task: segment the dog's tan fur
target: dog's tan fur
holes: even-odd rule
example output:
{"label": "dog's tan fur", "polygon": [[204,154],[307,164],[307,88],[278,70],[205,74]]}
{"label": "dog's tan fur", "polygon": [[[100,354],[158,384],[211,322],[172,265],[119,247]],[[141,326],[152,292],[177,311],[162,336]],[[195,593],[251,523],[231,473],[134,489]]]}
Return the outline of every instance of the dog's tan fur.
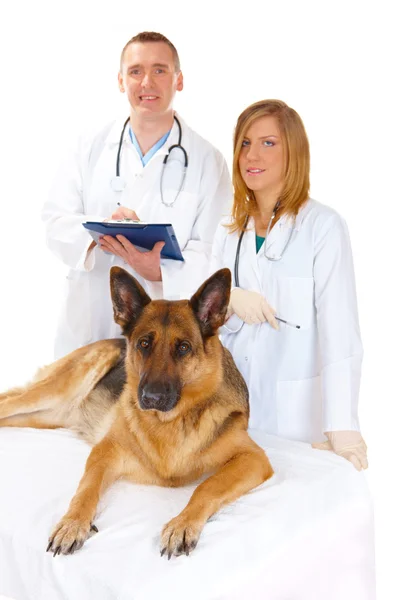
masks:
{"label": "dog's tan fur", "polygon": [[216,332],[224,320],[229,299],[230,273],[227,269],[219,271],[203,284],[190,301],[151,301],[139,284],[122,269],[114,267],[111,272],[111,288],[115,320],[122,328],[127,340],[104,340],[81,348],[40,371],[32,384],[0,395],[0,426],[14,426],[48,428],[68,427],[93,445],[82,479],[66,513],[52,533],[48,547],[54,554],[75,552],[96,529],[93,524],[99,499],[106,489],[120,478],[144,484],[179,486],[192,482],[208,472],[212,475],[197,487],[185,509],[165,526],[161,535],[161,551],[171,555],[188,554],[195,546],[206,521],[222,507],[271,477],[273,471],[264,451],[251,440],[247,433],[248,417],[247,389],[228,351],[222,347]]}

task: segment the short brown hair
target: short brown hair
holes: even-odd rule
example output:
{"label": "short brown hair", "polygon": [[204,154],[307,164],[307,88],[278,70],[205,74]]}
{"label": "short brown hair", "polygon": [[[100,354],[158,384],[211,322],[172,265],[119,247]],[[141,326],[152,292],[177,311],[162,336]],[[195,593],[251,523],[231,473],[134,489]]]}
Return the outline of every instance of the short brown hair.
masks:
{"label": "short brown hair", "polygon": [[233,231],[243,231],[248,216],[258,214],[258,209],[254,192],[247,187],[241,175],[239,165],[239,159],[244,138],[251,124],[258,119],[265,116],[275,116],[283,139],[284,153],[284,181],[283,188],[280,198],[280,204],[275,221],[284,214],[296,216],[300,208],[305,202],[309,196],[310,178],[310,155],[308,138],[302,120],[296,111],[280,100],[263,100],[251,105],[242,112],[237,121],[234,134],[233,180],[234,192],[234,199],[232,212],[233,222],[229,228]]}
{"label": "short brown hair", "polygon": [[130,39],[125,45],[123,49],[121,54],[120,65],[122,71],[123,58],[127,47],[134,43],[142,43],[151,42],[164,43],[168,45],[172,52],[176,72],[179,73],[181,69],[180,66],[180,62],[178,53],[175,47],[170,40],[163,35],[159,33],[155,32],[141,32]]}

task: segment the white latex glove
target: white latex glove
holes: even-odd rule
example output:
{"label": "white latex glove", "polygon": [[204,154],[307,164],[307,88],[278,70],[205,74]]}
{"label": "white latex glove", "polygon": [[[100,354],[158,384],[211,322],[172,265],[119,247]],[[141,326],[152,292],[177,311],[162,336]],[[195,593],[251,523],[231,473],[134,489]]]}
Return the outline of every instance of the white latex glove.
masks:
{"label": "white latex glove", "polygon": [[327,441],[319,443],[313,443],[312,447],[316,449],[332,451],[338,455],[343,457],[350,461],[358,471],[359,470],[368,468],[367,451],[367,447],[365,442],[362,437],[360,432],[356,431],[334,431],[332,432],[324,432],[328,439]]}
{"label": "white latex glove", "polygon": [[267,321],[274,329],[278,330],[278,324],[274,316],[276,312],[267,302],[263,296],[260,293],[252,291],[244,290],[240,288],[234,288],[231,292],[230,301],[228,309],[228,315],[234,313],[247,324],[259,324]]}

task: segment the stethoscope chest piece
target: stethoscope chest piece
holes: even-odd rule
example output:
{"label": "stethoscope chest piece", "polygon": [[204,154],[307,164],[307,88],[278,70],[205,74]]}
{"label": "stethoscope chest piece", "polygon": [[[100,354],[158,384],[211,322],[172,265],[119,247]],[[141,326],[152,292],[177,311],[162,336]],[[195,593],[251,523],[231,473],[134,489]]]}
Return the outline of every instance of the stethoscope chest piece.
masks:
{"label": "stethoscope chest piece", "polygon": [[126,185],[126,183],[124,179],[120,176],[115,176],[111,179],[110,183],[112,190],[116,192],[121,192],[125,189]]}

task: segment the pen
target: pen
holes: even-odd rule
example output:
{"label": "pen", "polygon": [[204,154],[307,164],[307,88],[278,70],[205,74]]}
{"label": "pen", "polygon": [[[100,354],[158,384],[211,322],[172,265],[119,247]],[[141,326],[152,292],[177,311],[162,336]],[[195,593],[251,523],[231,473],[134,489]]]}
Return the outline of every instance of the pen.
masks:
{"label": "pen", "polygon": [[300,325],[297,325],[280,318],[275,315],[275,318],[276,320],[286,324],[287,325],[288,325],[295,328],[300,329]]}
{"label": "pen", "polygon": [[[140,223],[140,219],[135,219],[123,218],[125,219],[121,219],[121,223],[123,221],[127,222]],[[117,202],[117,206],[121,206],[120,202]]]}

